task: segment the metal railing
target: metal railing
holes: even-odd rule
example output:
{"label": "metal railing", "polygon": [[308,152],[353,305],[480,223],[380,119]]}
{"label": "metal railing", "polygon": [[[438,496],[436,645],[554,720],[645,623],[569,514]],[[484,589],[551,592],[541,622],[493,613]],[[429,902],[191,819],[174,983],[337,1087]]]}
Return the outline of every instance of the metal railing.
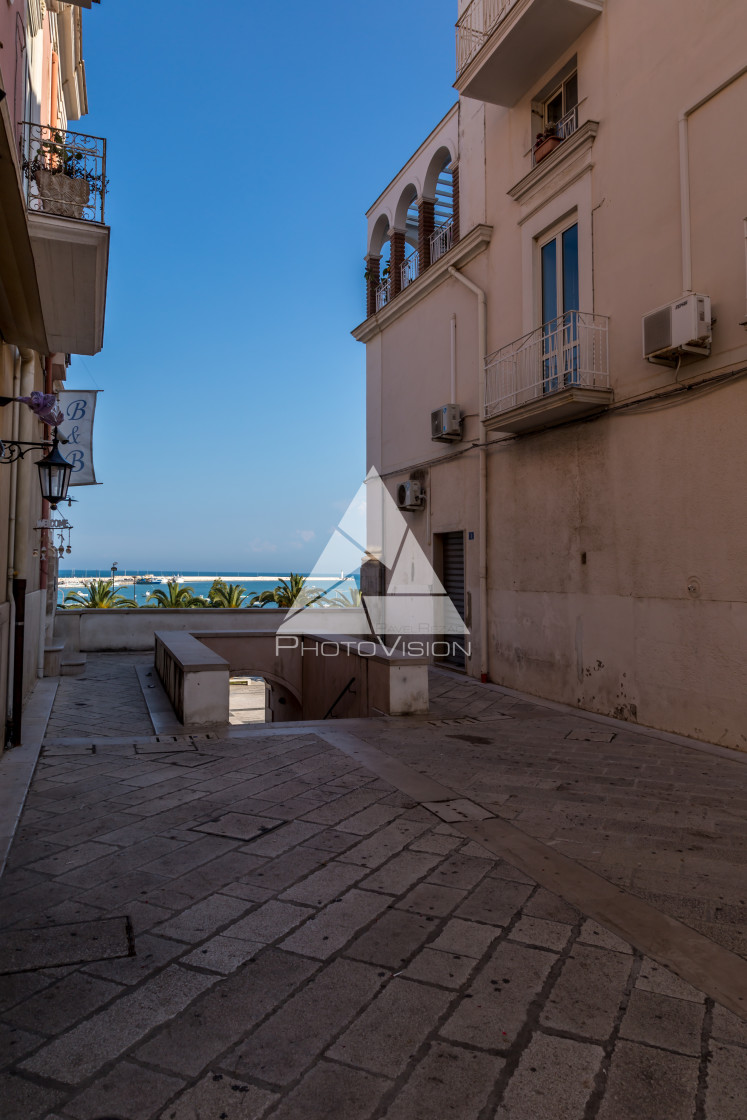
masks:
{"label": "metal railing", "polygon": [[20,124],[21,163],[23,175],[26,205],[29,210],[69,218],[104,223],[105,199],[108,182],[106,176],[106,139],[29,122]]}
{"label": "metal railing", "polygon": [[417,279],[420,273],[420,261],[419,252],[415,249],[406,260],[401,264],[401,288],[403,289]]}
{"label": "metal railing", "polygon": [[[555,135],[561,140],[566,139],[578,130],[578,107],[576,106],[571,110],[559,121],[545,130],[545,138],[553,131]],[[536,154],[536,150],[539,145],[535,144],[532,150],[532,163],[533,167],[537,165]]]}
{"label": "metal railing", "polygon": [[567,312],[490,355],[485,359],[485,389],[483,419],[488,419],[521,405],[573,386],[589,388],[609,388],[608,317],[575,311]]}
{"label": "metal railing", "polygon": [[457,76],[461,73],[469,64],[497,26],[505,17],[518,0],[473,0],[456,23]]}
{"label": "metal railing", "polygon": [[434,263],[442,257],[451,249],[453,242],[453,218],[450,218],[433,232],[430,237],[430,257],[431,263]]}
{"label": "metal railing", "polygon": [[391,280],[388,278],[379,283],[375,290],[375,299],[376,311],[382,310],[391,299]]}

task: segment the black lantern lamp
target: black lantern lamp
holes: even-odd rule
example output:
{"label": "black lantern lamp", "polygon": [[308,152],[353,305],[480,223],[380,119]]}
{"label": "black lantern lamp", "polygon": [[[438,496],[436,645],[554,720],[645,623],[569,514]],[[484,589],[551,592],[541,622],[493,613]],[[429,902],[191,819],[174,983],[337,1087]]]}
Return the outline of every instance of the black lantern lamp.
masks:
{"label": "black lantern lamp", "polygon": [[72,468],[71,464],[67,462],[59,451],[57,434],[55,430],[51,451],[37,463],[39,474],[41,490],[43,499],[48,501],[54,511],[59,503],[66,499]]}

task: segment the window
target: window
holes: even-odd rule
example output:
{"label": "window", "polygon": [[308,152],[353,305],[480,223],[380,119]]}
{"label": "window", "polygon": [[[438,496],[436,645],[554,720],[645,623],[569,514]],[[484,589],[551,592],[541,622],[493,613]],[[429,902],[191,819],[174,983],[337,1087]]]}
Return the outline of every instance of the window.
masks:
{"label": "window", "polygon": [[567,385],[578,383],[579,358],[578,347],[579,277],[579,229],[577,221],[540,244],[540,270],[542,337],[542,365],[543,393],[554,392]]}
{"label": "window", "polygon": [[[561,82],[544,101],[542,106],[543,124],[545,132],[553,131],[564,139],[571,131],[575,132],[578,102],[578,87],[577,72],[574,72]],[[572,123],[574,127],[566,129]]]}

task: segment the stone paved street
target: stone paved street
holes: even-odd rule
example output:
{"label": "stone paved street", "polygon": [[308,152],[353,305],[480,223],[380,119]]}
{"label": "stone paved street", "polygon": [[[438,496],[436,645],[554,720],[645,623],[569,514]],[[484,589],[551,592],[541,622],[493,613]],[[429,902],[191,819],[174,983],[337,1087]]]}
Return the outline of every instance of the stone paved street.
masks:
{"label": "stone paved street", "polygon": [[[131,660],[96,658],[74,690],[62,684],[0,893],[0,1023],[3,1120],[438,1120],[745,1120],[747,1049],[743,852],[747,779],[745,764],[517,699],[444,673],[434,675],[433,718],[231,730],[173,737],[153,734]],[[111,715],[96,728],[90,714],[101,695]],[[597,918],[607,909],[617,934]]]}

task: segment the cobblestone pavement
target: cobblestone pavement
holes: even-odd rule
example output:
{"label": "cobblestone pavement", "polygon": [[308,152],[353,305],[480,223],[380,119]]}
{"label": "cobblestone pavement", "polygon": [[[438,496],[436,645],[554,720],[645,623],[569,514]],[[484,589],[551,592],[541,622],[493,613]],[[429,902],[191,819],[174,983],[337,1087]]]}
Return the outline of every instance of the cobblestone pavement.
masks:
{"label": "cobblestone pavement", "polygon": [[486,806],[516,826],[743,957],[747,955],[747,757],[734,751],[714,756],[653,737],[633,727],[610,726],[520,699],[444,672],[431,675],[432,713],[446,721],[438,727],[428,723],[405,733],[380,721],[361,722],[355,734]]}
{"label": "cobblestone pavement", "polygon": [[[616,775],[641,750],[673,770],[668,744],[621,734],[611,744],[564,738],[569,729],[600,732],[600,725],[470,685],[461,700],[447,694],[466,682],[438,676],[432,722],[355,721],[354,730],[255,730],[177,738],[137,735],[122,716],[119,735],[66,744],[55,726],[40,761],[0,892],[0,1023],[3,1120],[431,1120],[744,1120],[747,1094],[747,1023],[465,833],[459,818],[510,816],[522,829],[526,791],[553,792],[540,773],[558,757],[553,782],[598,788],[594,756]],[[702,796],[739,800],[740,766],[683,748],[672,748],[683,767],[698,760]],[[446,801],[418,772],[426,769],[458,795],[469,780],[471,802]],[[365,767],[350,752],[367,737],[386,753]],[[636,813],[675,801],[672,789],[635,802]],[[589,795],[594,806],[620,786],[612,781]],[[630,762],[633,783],[656,781]],[[482,719],[465,707],[485,700]]]}
{"label": "cobblestone pavement", "polygon": [[57,694],[47,729],[47,738],[99,736],[109,737],[121,735],[124,730],[133,735],[153,735],[153,728],[136,673],[136,665],[152,664],[152,654],[88,653],[84,672],[81,676],[60,678]]}

